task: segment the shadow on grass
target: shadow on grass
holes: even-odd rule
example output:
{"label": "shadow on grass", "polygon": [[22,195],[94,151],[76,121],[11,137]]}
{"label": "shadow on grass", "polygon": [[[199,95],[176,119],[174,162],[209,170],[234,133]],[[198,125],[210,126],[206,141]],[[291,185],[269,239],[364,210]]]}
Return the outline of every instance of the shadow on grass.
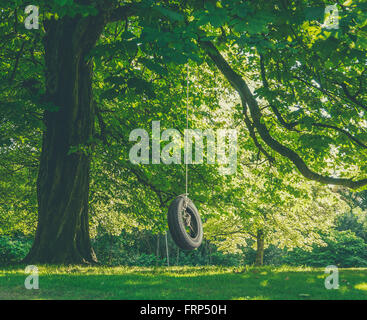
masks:
{"label": "shadow on grass", "polygon": [[25,276],[23,267],[10,267],[0,271],[0,299],[149,299],[191,299],[208,299],[212,300],[221,299],[274,299],[278,300],[331,299],[367,299],[367,269],[350,270],[346,269],[340,269],[340,288],[336,290],[325,290],[324,281],[325,275],[322,270],[302,271],[302,269],[291,270],[272,268],[251,268],[244,272],[239,268],[187,267],[157,268],[121,267],[112,268],[104,267],[72,267],[40,266],[39,290],[27,290],[24,286]]}

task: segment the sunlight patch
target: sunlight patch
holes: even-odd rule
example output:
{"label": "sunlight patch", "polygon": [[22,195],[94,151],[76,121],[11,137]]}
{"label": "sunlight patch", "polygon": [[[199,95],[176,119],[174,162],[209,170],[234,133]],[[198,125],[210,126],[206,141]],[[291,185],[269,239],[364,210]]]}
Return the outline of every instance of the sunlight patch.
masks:
{"label": "sunlight patch", "polygon": [[265,280],[263,281],[259,284],[263,287],[269,286],[268,285],[268,280]]}
{"label": "sunlight patch", "polygon": [[269,300],[269,297],[261,296],[256,296],[252,297],[248,296],[243,296],[245,297],[239,297],[231,299],[232,300]]}
{"label": "sunlight patch", "polygon": [[363,290],[367,291],[367,284],[365,281],[364,283],[360,283],[354,286],[354,288],[359,290]]}

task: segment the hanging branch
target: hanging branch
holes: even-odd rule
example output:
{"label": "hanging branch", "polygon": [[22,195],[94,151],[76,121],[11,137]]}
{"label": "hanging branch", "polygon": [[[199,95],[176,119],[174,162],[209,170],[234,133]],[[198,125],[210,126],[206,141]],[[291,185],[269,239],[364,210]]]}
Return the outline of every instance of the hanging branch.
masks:
{"label": "hanging branch", "polygon": [[[244,107],[243,111],[245,124],[247,128],[249,131],[250,136],[252,139],[256,147],[258,148],[259,152],[260,153],[264,154],[267,159],[269,162],[270,163],[274,163],[275,161],[274,157],[269,154],[264,148],[258,140],[255,133],[254,126],[249,117],[248,117],[246,105],[243,101],[242,104]],[[260,155],[261,154],[257,155],[260,156]]]}
{"label": "hanging branch", "polygon": [[282,144],[271,136],[268,129],[261,119],[263,116],[256,100],[245,81],[233,70],[214,45],[209,41],[198,41],[201,47],[208,55],[229,82],[233,88],[237,91],[241,98],[242,103],[246,104],[250,110],[250,114],[257,131],[264,142],[272,149],[281,155],[289,159],[297,168],[302,175],[307,178],[321,183],[345,186],[352,189],[356,189],[361,187],[367,185],[367,179],[356,180],[345,178],[336,178],[329,176],[322,175],[311,170],[300,156],[293,150]]}

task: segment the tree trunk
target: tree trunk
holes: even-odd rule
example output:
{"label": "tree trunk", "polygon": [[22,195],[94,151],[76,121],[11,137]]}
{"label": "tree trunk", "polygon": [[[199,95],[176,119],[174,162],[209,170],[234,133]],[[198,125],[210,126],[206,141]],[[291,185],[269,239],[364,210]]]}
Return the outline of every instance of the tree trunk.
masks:
{"label": "tree trunk", "polygon": [[257,247],[255,264],[257,266],[261,266],[263,265],[264,251],[264,234],[263,230],[259,229],[257,232],[257,243],[256,241]]}
{"label": "tree trunk", "polygon": [[90,156],[87,152],[79,151],[69,154],[71,146],[88,146],[94,131],[94,107],[92,95],[92,69],[93,63],[91,59],[87,59],[87,55],[94,46],[102,31],[104,25],[102,20],[96,17],[74,18],[66,17],[57,21],[53,20],[45,21],[46,36],[45,41],[46,89],[46,99],[48,104],[56,107],[57,111],[45,110],[44,119],[46,129],[43,135],[42,149],[37,184],[38,208],[38,224],[34,244],[24,261],[30,263],[70,263],[74,264],[95,262],[96,258],[90,242],[88,223],[88,211]]}
{"label": "tree trunk", "polygon": [[157,234],[157,239],[156,254],[156,266],[158,266],[158,261],[160,258],[160,236],[161,235]]}

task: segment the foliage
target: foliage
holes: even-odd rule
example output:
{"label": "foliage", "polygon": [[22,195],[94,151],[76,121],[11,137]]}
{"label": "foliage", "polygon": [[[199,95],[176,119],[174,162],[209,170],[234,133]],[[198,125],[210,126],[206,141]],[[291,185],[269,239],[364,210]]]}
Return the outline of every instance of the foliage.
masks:
{"label": "foliage", "polygon": [[280,248],[289,247],[310,248],[313,243],[322,244],[321,233],[327,233],[333,225],[336,216],[348,210],[349,206],[340,196],[331,190],[314,183],[304,182],[295,175],[287,175],[283,176],[274,170],[263,172],[261,176],[247,169],[243,169],[243,178],[239,177],[240,180],[230,192],[231,205],[227,205],[227,215],[215,216],[206,221],[205,226],[206,237],[218,246],[219,250],[226,252],[240,252],[242,247],[249,245],[256,246],[257,233],[262,230],[265,240],[265,248],[270,245],[274,245]]}
{"label": "foliage", "polygon": [[360,238],[350,231],[345,231],[337,232],[333,231],[330,236],[325,236],[324,240],[326,244],[325,246],[313,246],[313,250],[311,252],[307,252],[300,249],[294,249],[294,252],[288,253],[284,260],[285,263],[293,265],[306,265],[318,267],[325,267],[329,265],[335,265],[339,267],[367,267],[367,244]]}
{"label": "foliage", "polygon": [[[114,266],[162,266],[167,265],[167,260],[165,243],[165,239],[160,235],[155,235],[148,231],[135,229],[128,232],[124,231],[118,236],[113,236],[106,234],[94,239],[93,244],[100,261],[103,265]],[[183,266],[187,265],[192,266],[217,265],[226,266],[239,266],[243,264],[243,255],[239,254],[226,254],[217,250],[217,248],[204,240],[204,244],[197,250],[193,251],[182,251],[177,248],[170,237],[168,237],[168,249],[170,265]],[[157,237],[160,241],[158,249],[157,247]]]}
{"label": "foliage", "polygon": [[350,202],[351,209],[343,214],[338,216],[335,222],[336,229],[341,231],[345,230],[349,230],[355,233],[359,237],[363,239],[366,244],[367,242],[367,217],[366,210],[367,200],[366,198],[367,192],[363,190],[363,192],[351,194],[349,193],[345,194],[346,201]]}
{"label": "foliage", "polygon": [[25,257],[31,246],[32,242],[31,240],[23,237],[18,237],[0,236],[0,264],[7,264],[19,262],[23,258]]}

